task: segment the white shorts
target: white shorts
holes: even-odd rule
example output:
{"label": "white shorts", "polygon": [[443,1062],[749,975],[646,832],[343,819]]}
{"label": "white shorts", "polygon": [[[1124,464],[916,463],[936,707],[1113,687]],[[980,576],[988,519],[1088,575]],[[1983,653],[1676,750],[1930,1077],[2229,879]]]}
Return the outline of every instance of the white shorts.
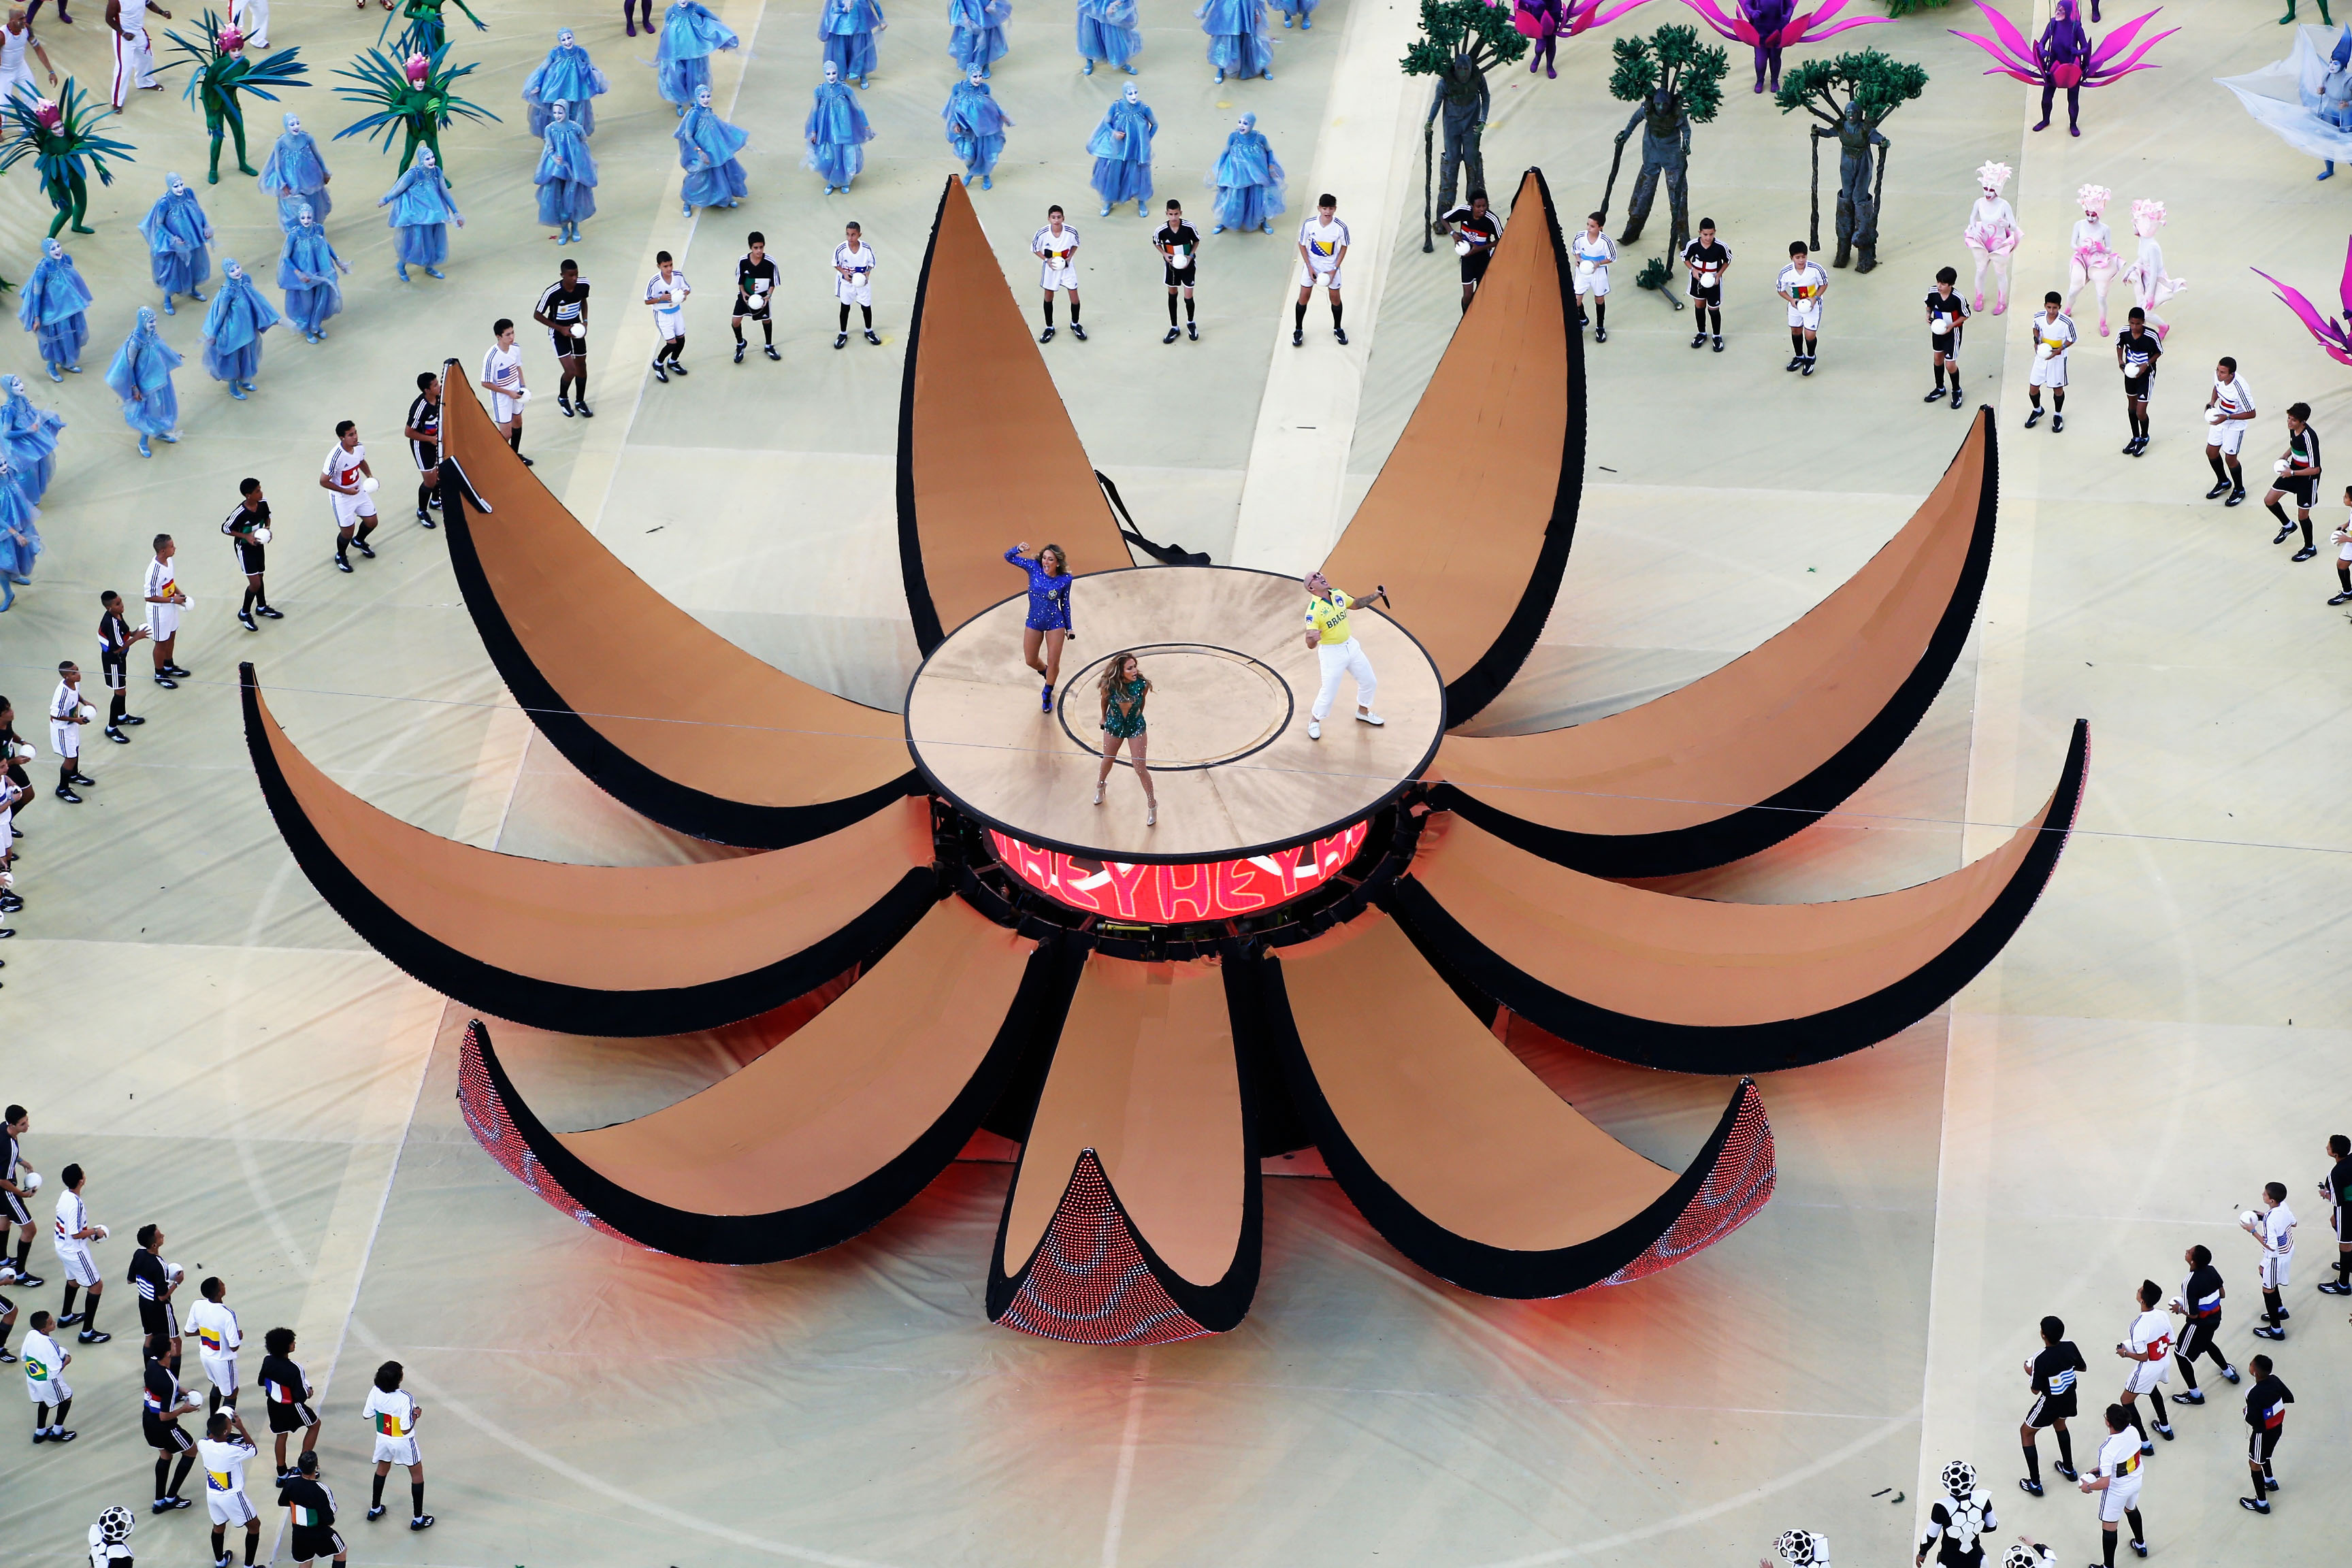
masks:
{"label": "white shorts", "polygon": [[493,423],[503,426],[509,423],[519,416],[522,405],[518,400],[505,394],[493,392],[490,396],[490,410]]}
{"label": "white shorts", "polygon": [[[2170,1361],[2168,1356],[2160,1362],[2141,1362],[2133,1366],[2126,1379],[2126,1392],[2136,1394],[2154,1393],[2161,1384],[2168,1383]],[[2157,1415],[2163,1415],[2160,1405]]]}
{"label": "white shorts", "polygon": [[71,761],[79,758],[81,726],[78,723],[53,722],[49,725],[52,752],[61,759]]}
{"label": "white shorts", "polygon": [[2121,1523],[2126,1512],[2137,1508],[2143,1482],[2139,1474],[2136,1472],[2129,1477],[2111,1479],[2109,1486],[2099,1493],[2101,1500],[2099,1517],[2104,1523]]}
{"label": "white shorts", "polygon": [[1041,284],[1043,290],[1049,293],[1058,289],[1076,290],[1079,286],[1074,266],[1057,266],[1049,261],[1041,265]]}
{"label": "white shorts", "polygon": [[1579,263],[1573,269],[1575,293],[1580,298],[1588,293],[1596,299],[1605,299],[1611,291],[1610,270],[1608,265],[1600,265],[1588,268]]}
{"label": "white shorts", "polygon": [[55,1247],[59,1264],[68,1281],[85,1289],[100,1286],[102,1280],[87,1246],[79,1243],[59,1242]]}
{"label": "white shorts", "polygon": [[1309,267],[1303,269],[1297,285],[1303,289],[1311,289],[1318,283],[1334,293],[1341,290],[1341,268],[1319,268]]}
{"label": "white shorts", "polygon": [[233,1400],[238,1387],[236,1359],[236,1355],[216,1356],[200,1352],[199,1358],[209,1384],[223,1395],[225,1400]]}
{"label": "white shorts", "polygon": [[362,521],[374,518],[377,514],[372,495],[364,490],[347,496],[339,491],[330,492],[338,530],[353,529]]}
{"label": "white shorts", "polygon": [[1822,301],[1818,299],[1793,301],[1788,304],[1787,324],[1790,328],[1818,331],[1822,317]]}
{"label": "white shorts", "polygon": [[180,624],[182,606],[175,605],[150,604],[148,607],[147,626],[152,640],[159,642],[167,640],[175,634]]}
{"label": "white shorts", "polygon": [[667,342],[682,338],[685,334],[685,321],[682,310],[655,310],[654,317],[656,325],[663,342]]}
{"label": "white shorts", "polygon": [[378,1434],[374,1438],[373,1462],[409,1466],[421,1463],[421,1456],[415,1436],[394,1436]]}
{"label": "white shorts", "polygon": [[257,1518],[254,1504],[243,1489],[225,1492],[211,1489],[208,1486],[206,1495],[207,1509],[212,1523],[217,1526],[247,1523]]}
{"label": "white shorts", "polygon": [[72,1387],[61,1377],[39,1383],[28,1376],[26,1380],[28,1397],[35,1404],[59,1405],[74,1397]]}
{"label": "white shorts", "polygon": [[2266,1290],[2283,1290],[2289,1283],[2291,1254],[2264,1253],[2261,1260],[2261,1276],[2263,1288]]}
{"label": "white shorts", "polygon": [[2067,353],[2057,353],[2045,358],[2036,355],[2029,377],[2029,386],[2063,389],[2067,384]]}
{"label": "white shorts", "polygon": [[2344,563],[2352,563],[2352,540],[2348,540],[2339,547],[2338,561]]}
{"label": "white shorts", "polygon": [[872,300],[870,274],[860,274],[852,279],[844,279],[836,272],[835,289],[837,300],[844,304],[870,307]]}
{"label": "white shorts", "polygon": [[2226,420],[2209,428],[2209,445],[2218,447],[2221,453],[2227,456],[2237,456],[2241,451],[2251,420]]}

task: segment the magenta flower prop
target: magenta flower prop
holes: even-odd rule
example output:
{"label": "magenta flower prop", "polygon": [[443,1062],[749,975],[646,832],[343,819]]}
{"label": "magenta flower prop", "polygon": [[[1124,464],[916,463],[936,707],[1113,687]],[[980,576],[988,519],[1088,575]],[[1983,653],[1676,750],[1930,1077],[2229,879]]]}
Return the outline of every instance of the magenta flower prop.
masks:
{"label": "magenta flower prop", "polygon": [[2257,268],[2250,268],[2273,287],[2282,301],[2299,318],[2322,351],[2338,363],[2352,367],[2352,245],[2347,245],[2346,268],[2339,285],[2339,300],[2344,308],[2345,321],[2340,323],[2332,317],[2323,315],[2303,293]]}
{"label": "magenta flower prop", "polygon": [[[2005,74],[2032,86],[2067,88],[2104,86],[2137,70],[2158,68],[2144,58],[2156,44],[2180,29],[2173,27],[2139,41],[2140,30],[2159,13],[2152,10],[2120,26],[2091,47],[2085,58],[2079,62],[2048,57],[1998,10],[1976,0],[1995,37],[1990,38],[1951,28],[1953,34],[1979,46],[1996,60],[1996,66],[1983,74]],[[2074,74],[2071,81],[2059,73]]]}
{"label": "magenta flower prop", "polygon": [[1832,21],[1846,4],[1846,0],[1831,0],[1811,11],[1799,11],[1775,0],[1735,0],[1735,9],[1728,13],[1715,0],[1684,0],[1717,34],[1727,40],[1774,50],[1820,41],[1854,27],[1893,21],[1887,16],[1857,16]]}

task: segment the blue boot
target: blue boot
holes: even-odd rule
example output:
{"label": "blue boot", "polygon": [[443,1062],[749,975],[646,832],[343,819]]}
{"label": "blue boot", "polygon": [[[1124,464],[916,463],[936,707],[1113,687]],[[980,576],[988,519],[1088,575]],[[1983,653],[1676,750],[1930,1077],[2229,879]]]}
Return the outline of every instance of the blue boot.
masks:
{"label": "blue boot", "polygon": [[400,280],[405,283],[411,281],[408,273],[405,262],[396,263],[396,270]]}
{"label": "blue boot", "polygon": [[1087,58],[1082,74],[1090,76],[1094,73],[1095,62],[1092,58]]}
{"label": "blue boot", "polygon": [[167,293],[163,299],[163,314],[175,316],[176,312],[172,295]]}
{"label": "blue boot", "polygon": [[446,275],[436,268],[427,264],[424,268],[427,275],[436,279],[446,279]]}
{"label": "blue boot", "polygon": [[246,393],[238,383],[233,380],[228,384],[228,388],[231,397],[239,400],[245,400],[247,396]]}
{"label": "blue boot", "polygon": [[147,436],[142,434],[139,437],[138,445],[140,455],[143,458],[152,458],[152,450]]}

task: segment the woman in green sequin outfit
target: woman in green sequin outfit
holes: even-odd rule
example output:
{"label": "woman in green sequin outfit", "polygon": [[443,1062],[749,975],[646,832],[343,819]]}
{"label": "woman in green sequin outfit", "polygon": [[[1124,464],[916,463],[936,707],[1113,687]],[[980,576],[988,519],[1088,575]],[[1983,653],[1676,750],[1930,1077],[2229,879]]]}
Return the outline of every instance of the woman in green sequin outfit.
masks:
{"label": "woman in green sequin outfit", "polygon": [[1156,795],[1147,763],[1147,725],[1143,708],[1152,684],[1141,675],[1137,655],[1127,651],[1108,661],[1099,681],[1103,738],[1100,766],[1094,805],[1102,805],[1108,778],[1123,742],[1147,799],[1147,826],[1156,826]]}

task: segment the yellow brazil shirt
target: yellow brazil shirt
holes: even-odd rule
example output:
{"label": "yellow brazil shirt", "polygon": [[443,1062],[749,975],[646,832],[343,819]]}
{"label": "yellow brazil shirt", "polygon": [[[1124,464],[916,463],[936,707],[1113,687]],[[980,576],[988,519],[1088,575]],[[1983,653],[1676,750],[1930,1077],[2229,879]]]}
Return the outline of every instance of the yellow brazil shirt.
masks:
{"label": "yellow brazil shirt", "polygon": [[1312,595],[1306,614],[1307,622],[1318,632],[1321,646],[1334,646],[1347,643],[1350,638],[1349,610],[1354,601],[1347,595],[1335,589],[1328,599]]}

